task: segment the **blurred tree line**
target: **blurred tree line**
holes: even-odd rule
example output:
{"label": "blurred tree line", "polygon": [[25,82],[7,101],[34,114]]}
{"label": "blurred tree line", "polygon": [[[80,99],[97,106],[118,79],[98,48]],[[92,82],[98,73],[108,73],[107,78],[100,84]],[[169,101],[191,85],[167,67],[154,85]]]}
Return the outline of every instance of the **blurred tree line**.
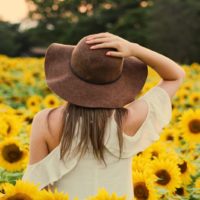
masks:
{"label": "blurred tree line", "polygon": [[144,46],[167,56],[178,62],[188,64],[195,62],[200,62],[200,39],[199,35],[200,31],[200,1],[192,0],[114,0],[47,0],[26,0],[30,8],[29,18],[33,20],[37,20],[37,26],[28,29],[20,32],[20,24],[11,24],[7,22],[0,21],[0,53],[6,54],[12,56],[19,56],[28,55],[32,47],[46,47],[53,42],[75,44],[84,36],[90,34],[107,31],[118,35],[130,41],[139,43]]}

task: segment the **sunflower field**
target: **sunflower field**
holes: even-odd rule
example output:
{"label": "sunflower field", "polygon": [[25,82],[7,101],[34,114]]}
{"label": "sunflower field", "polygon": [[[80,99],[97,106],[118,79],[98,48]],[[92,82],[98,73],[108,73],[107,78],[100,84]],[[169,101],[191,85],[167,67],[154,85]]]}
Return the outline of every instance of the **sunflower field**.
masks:
{"label": "sunflower field", "polygon": [[[183,199],[192,200],[200,200],[200,66],[197,62],[190,65],[181,65],[187,73],[184,82],[174,97],[172,103],[172,115],[170,124],[163,128],[160,139],[147,148],[146,150],[137,154],[132,160],[132,174],[134,182],[133,186],[135,195],[134,200],[170,200]],[[23,182],[21,179],[29,159],[29,141],[32,121],[35,114],[42,109],[60,106],[65,102],[51,92],[46,85],[43,66],[44,66],[44,58],[11,58],[0,54],[0,198],[5,200],[12,199],[28,200],[37,199],[53,199],[66,200],[71,199],[68,195],[57,191],[39,190],[37,185],[29,182]],[[126,200],[125,196],[117,196],[116,193],[110,194],[106,191],[106,188],[101,188],[95,196],[88,197],[88,200]],[[148,90],[157,84],[160,79],[157,73],[149,67],[149,75],[146,83],[140,95],[144,94]]]}

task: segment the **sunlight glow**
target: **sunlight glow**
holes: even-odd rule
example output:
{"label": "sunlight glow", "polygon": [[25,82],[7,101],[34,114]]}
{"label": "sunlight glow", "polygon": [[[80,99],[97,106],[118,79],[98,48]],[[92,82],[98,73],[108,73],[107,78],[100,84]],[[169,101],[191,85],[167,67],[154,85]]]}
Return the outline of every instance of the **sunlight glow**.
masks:
{"label": "sunlight glow", "polygon": [[8,21],[13,23],[18,22],[19,22],[27,16],[28,12],[28,8],[25,0],[0,0],[0,19],[3,20]]}

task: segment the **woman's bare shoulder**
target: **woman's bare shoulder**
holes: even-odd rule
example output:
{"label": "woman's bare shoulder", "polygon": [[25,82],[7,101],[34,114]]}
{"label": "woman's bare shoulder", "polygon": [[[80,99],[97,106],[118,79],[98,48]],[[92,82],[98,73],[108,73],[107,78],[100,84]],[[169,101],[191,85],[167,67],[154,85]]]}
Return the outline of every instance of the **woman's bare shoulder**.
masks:
{"label": "woman's bare shoulder", "polygon": [[130,136],[136,135],[135,134],[140,127],[142,125],[146,118],[148,113],[148,106],[145,101],[141,100],[136,100],[127,105],[126,107],[128,111],[128,115],[124,123],[124,124],[123,132]]}
{"label": "woman's bare shoulder", "polygon": [[[38,112],[34,117],[38,121],[40,122],[43,129],[44,136],[48,145],[49,149],[50,150],[57,146],[59,142],[59,134],[61,129],[62,123],[62,119],[63,113],[65,106],[64,105],[54,108],[46,108]],[[49,114],[49,118],[48,116]]]}
{"label": "woman's bare shoulder", "polygon": [[34,115],[33,121],[38,121],[42,123],[43,121],[43,124],[46,120],[47,122],[47,118],[50,112],[52,112],[50,116],[51,119],[49,120],[53,121],[57,119],[61,114],[64,108],[64,106],[58,106],[60,107],[52,108],[46,108],[42,110],[41,110]]}

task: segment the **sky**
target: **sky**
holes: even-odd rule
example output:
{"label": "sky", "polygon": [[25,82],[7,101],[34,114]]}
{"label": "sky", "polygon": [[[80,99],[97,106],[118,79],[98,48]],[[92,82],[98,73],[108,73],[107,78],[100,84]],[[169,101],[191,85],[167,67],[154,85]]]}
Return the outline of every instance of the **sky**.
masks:
{"label": "sky", "polygon": [[12,23],[20,22],[21,20],[27,16],[28,12],[28,8],[26,3],[25,0],[0,0],[0,18],[6,21],[8,21]]}

